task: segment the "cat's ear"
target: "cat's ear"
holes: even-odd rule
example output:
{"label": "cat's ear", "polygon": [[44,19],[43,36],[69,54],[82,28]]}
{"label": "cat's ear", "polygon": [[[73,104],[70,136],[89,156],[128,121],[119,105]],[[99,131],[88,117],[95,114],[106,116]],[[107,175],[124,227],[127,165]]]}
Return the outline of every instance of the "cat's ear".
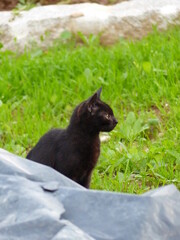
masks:
{"label": "cat's ear", "polygon": [[102,86],[97,92],[96,91],[98,99],[100,99],[100,95],[102,90]]}
{"label": "cat's ear", "polygon": [[94,106],[98,98],[98,93],[97,92],[87,100],[87,108],[89,112],[92,112]]}
{"label": "cat's ear", "polygon": [[102,90],[102,86],[96,93],[87,100],[87,105],[88,111],[92,113],[93,112],[93,108],[95,108],[95,103],[96,103],[99,98],[100,100],[100,95]]}

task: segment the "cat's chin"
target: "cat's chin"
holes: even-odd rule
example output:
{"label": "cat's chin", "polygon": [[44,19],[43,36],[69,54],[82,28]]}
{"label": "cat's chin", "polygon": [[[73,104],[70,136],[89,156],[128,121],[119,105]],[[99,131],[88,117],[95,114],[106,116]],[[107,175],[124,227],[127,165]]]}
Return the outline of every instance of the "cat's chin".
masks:
{"label": "cat's chin", "polygon": [[113,130],[115,128],[116,124],[114,125],[103,126],[101,129],[101,132],[109,132]]}

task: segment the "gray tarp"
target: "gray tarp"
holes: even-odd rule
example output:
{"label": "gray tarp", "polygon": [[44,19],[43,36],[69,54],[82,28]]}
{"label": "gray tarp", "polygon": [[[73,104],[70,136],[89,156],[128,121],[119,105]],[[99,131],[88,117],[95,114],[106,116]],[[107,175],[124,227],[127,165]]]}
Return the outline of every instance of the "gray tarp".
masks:
{"label": "gray tarp", "polygon": [[147,193],[140,196],[101,191],[87,190],[50,168],[21,158],[1,149],[0,150],[0,240],[34,240],[39,239],[44,240],[48,239],[57,240],[84,240],[95,239],[112,240],[149,239],[168,240],[180,240],[180,192],[172,185],[167,186]]}

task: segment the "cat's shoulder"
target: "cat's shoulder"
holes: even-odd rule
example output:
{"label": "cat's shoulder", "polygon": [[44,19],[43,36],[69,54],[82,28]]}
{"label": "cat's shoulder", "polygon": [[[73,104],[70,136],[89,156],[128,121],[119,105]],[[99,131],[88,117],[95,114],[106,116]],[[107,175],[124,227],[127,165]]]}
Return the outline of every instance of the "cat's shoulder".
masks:
{"label": "cat's shoulder", "polygon": [[65,135],[66,135],[66,131],[67,130],[58,128],[54,128],[50,130],[44,134],[42,138],[46,138],[50,139],[55,140]]}

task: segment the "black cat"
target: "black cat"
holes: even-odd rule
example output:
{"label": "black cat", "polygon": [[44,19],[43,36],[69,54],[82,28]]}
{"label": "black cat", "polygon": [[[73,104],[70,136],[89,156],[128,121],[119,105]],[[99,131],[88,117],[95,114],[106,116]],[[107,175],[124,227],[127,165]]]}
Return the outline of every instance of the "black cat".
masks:
{"label": "black cat", "polygon": [[111,108],[105,103],[100,100],[100,94],[102,89],[100,88],[96,93],[87,100],[83,102],[75,108],[71,118],[69,126],[65,130],[59,129],[55,129],[51,130],[41,137],[41,138],[35,147],[31,150],[27,156],[27,160],[28,159],[47,165],[53,168],[83,186],[89,188],[91,177],[92,172],[97,162],[100,152],[100,143],[99,134],[101,131],[108,132],[114,129],[114,128],[118,122],[114,116]]}

